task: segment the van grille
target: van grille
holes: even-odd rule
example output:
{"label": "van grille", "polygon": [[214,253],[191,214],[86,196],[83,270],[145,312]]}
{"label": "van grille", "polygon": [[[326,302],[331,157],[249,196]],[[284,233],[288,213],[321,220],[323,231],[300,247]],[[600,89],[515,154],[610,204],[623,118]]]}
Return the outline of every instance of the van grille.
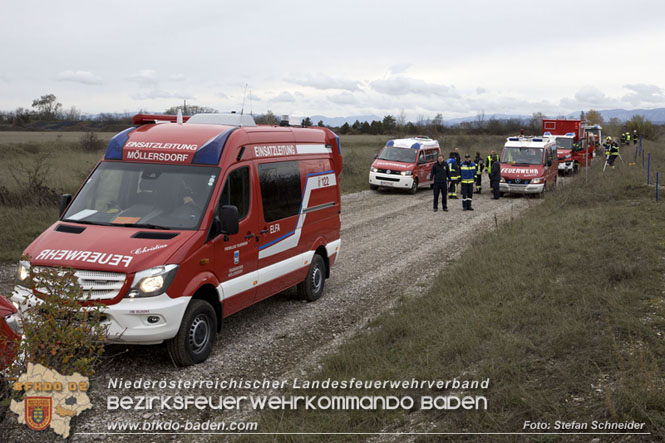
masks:
{"label": "van grille", "polygon": [[[124,284],[126,278],[126,274],[120,273],[86,270],[74,270],[74,274],[78,280],[79,285],[83,291],[83,298],[87,298],[89,293],[92,300],[105,300],[112,299],[118,295]],[[32,269],[36,274],[35,279],[39,291],[39,279],[38,274],[41,269],[48,269],[41,267],[36,267]]]}
{"label": "van grille", "polygon": [[392,174],[396,175],[400,175],[401,171],[392,170],[384,169],[379,169],[381,168],[377,169],[377,172],[382,173],[388,173],[387,171],[391,171],[389,173]]}

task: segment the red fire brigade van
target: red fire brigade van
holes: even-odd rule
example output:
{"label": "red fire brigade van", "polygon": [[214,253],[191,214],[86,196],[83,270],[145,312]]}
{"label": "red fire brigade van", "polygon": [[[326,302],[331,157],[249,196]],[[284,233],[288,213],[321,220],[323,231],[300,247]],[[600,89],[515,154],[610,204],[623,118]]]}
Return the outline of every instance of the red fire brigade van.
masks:
{"label": "red fire brigade van", "polygon": [[546,190],[552,189],[556,184],[558,171],[557,146],[554,138],[544,137],[529,137],[522,136],[507,138],[500,159],[501,174],[500,193],[511,193],[542,194]]}
{"label": "red fire brigade van", "polygon": [[408,189],[412,194],[416,193],[419,187],[431,185],[432,181],[428,177],[433,165],[440,153],[439,142],[423,135],[414,138],[389,140],[377,156],[370,169],[369,176],[370,189],[376,190],[380,187],[385,187],[401,189]]}
{"label": "red fire brigade van", "polygon": [[558,148],[559,171],[564,173],[569,172],[577,172],[579,167],[586,167],[588,158],[589,161],[593,158],[596,144],[593,136],[588,134],[584,121],[571,119],[542,119],[543,136],[556,137]]}
{"label": "red fire brigade van", "polygon": [[[340,249],[340,194],[338,178],[343,166],[339,138],[328,129],[256,126],[251,118],[235,114],[199,114],[182,123],[180,116],[136,115],[132,123],[138,125],[113,136],[102,159],[75,196],[63,196],[60,219],[33,241],[25,251],[32,261],[19,263],[19,275],[27,276],[26,268],[32,267],[72,267],[84,292],[105,306],[110,342],[156,344],[165,341],[174,360],[182,366],[204,361],[210,353],[223,318],[295,285],[300,295],[311,301],[319,298]],[[14,291],[14,300],[38,302],[33,293],[19,284]]]}

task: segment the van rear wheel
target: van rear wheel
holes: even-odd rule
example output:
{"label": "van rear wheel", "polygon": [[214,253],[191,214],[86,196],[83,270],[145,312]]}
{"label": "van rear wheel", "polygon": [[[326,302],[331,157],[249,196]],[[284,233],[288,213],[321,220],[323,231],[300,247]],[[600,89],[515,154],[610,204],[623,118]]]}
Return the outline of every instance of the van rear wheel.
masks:
{"label": "van rear wheel", "polygon": [[199,363],[207,359],[211,351],[215,341],[217,328],[217,321],[215,312],[212,306],[206,301],[197,299],[191,300],[183,317],[180,327],[176,336],[167,342],[167,348],[175,363],[179,366],[188,366]]}
{"label": "van rear wheel", "polygon": [[297,292],[300,297],[308,301],[314,301],[320,298],[323,292],[326,272],[324,261],[320,254],[314,254],[306,277],[304,281],[297,285]]}
{"label": "van rear wheel", "polygon": [[379,187],[380,186],[371,184],[369,185],[370,189],[371,190],[375,191],[378,190]]}

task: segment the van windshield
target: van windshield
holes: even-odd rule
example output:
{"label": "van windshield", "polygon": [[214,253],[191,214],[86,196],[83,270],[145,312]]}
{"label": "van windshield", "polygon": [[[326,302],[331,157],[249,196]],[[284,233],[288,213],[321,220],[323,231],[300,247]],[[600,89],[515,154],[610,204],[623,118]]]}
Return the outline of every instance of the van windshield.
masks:
{"label": "van windshield", "polygon": [[378,157],[378,159],[385,160],[401,162],[410,163],[415,163],[418,150],[409,148],[385,147],[382,151]]}
{"label": "van windshield", "polygon": [[124,226],[135,226],[158,229],[198,229],[219,174],[219,168],[184,165],[173,165],[109,162],[102,162],[92,174],[63,216],[62,220],[79,223]]}
{"label": "van windshield", "polygon": [[574,139],[570,138],[557,137],[556,140],[557,146],[562,149],[573,149],[573,140]]}
{"label": "van windshield", "polygon": [[501,163],[519,164],[538,165],[542,164],[543,152],[543,148],[515,147],[504,147],[501,158]]}

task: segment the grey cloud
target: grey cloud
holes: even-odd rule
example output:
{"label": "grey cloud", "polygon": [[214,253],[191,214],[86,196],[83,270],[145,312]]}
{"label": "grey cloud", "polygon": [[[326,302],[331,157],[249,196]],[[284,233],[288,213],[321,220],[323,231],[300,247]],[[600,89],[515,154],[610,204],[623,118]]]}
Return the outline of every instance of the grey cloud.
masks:
{"label": "grey cloud", "polygon": [[225,93],[221,92],[217,92],[215,95],[216,97],[224,99],[228,99],[229,98]]}
{"label": "grey cloud", "polygon": [[153,90],[143,91],[131,95],[131,97],[138,100],[155,99],[171,98],[182,99],[193,99],[194,97],[188,94],[176,93],[172,93],[164,90],[158,89],[151,89]]}
{"label": "grey cloud", "polygon": [[295,99],[291,93],[284,91],[278,95],[270,101],[277,102],[291,103],[295,102]]}
{"label": "grey cloud", "polygon": [[479,95],[483,94],[488,92],[485,88],[479,87],[477,88],[476,89],[476,94]]}
{"label": "grey cloud", "polygon": [[623,100],[628,102],[635,106],[639,105],[641,103],[665,103],[665,96],[663,92],[663,89],[655,85],[641,84],[628,84],[623,87],[632,91],[632,92],[623,96]]}
{"label": "grey cloud", "polygon": [[129,76],[129,79],[138,83],[142,85],[157,85],[158,81],[156,77],[156,71],[149,69],[145,69]]}
{"label": "grey cloud", "polygon": [[328,100],[336,104],[341,105],[354,105],[358,103],[356,96],[348,92],[345,92],[331,96],[328,96]]}
{"label": "grey cloud", "polygon": [[607,108],[620,106],[620,103],[614,98],[610,97],[594,86],[585,86],[576,92],[573,98],[565,97],[560,100],[560,106],[569,110],[576,110],[588,108]]}
{"label": "grey cloud", "polygon": [[173,74],[169,75],[168,80],[173,81],[182,81],[186,79],[185,75],[181,73],[176,73],[178,74]]}
{"label": "grey cloud", "polygon": [[422,80],[405,77],[392,77],[392,78],[376,80],[370,83],[371,88],[380,93],[396,96],[400,96],[410,94],[432,96],[432,95],[444,98],[458,98],[459,94],[455,87],[426,82]]}
{"label": "grey cloud", "polygon": [[91,85],[101,85],[102,83],[101,78],[88,71],[63,71],[57,75],[56,79],[59,81],[64,81],[84,84]]}
{"label": "grey cloud", "polygon": [[326,74],[318,74],[316,75],[311,75],[301,78],[288,79],[289,82],[300,85],[322,90],[337,89],[351,91],[351,92],[360,90],[359,83],[358,81],[332,77]]}
{"label": "grey cloud", "polygon": [[403,63],[398,63],[393,65],[389,67],[389,72],[392,74],[399,74],[403,73],[409,69],[412,65],[411,63],[405,62],[401,62]]}

